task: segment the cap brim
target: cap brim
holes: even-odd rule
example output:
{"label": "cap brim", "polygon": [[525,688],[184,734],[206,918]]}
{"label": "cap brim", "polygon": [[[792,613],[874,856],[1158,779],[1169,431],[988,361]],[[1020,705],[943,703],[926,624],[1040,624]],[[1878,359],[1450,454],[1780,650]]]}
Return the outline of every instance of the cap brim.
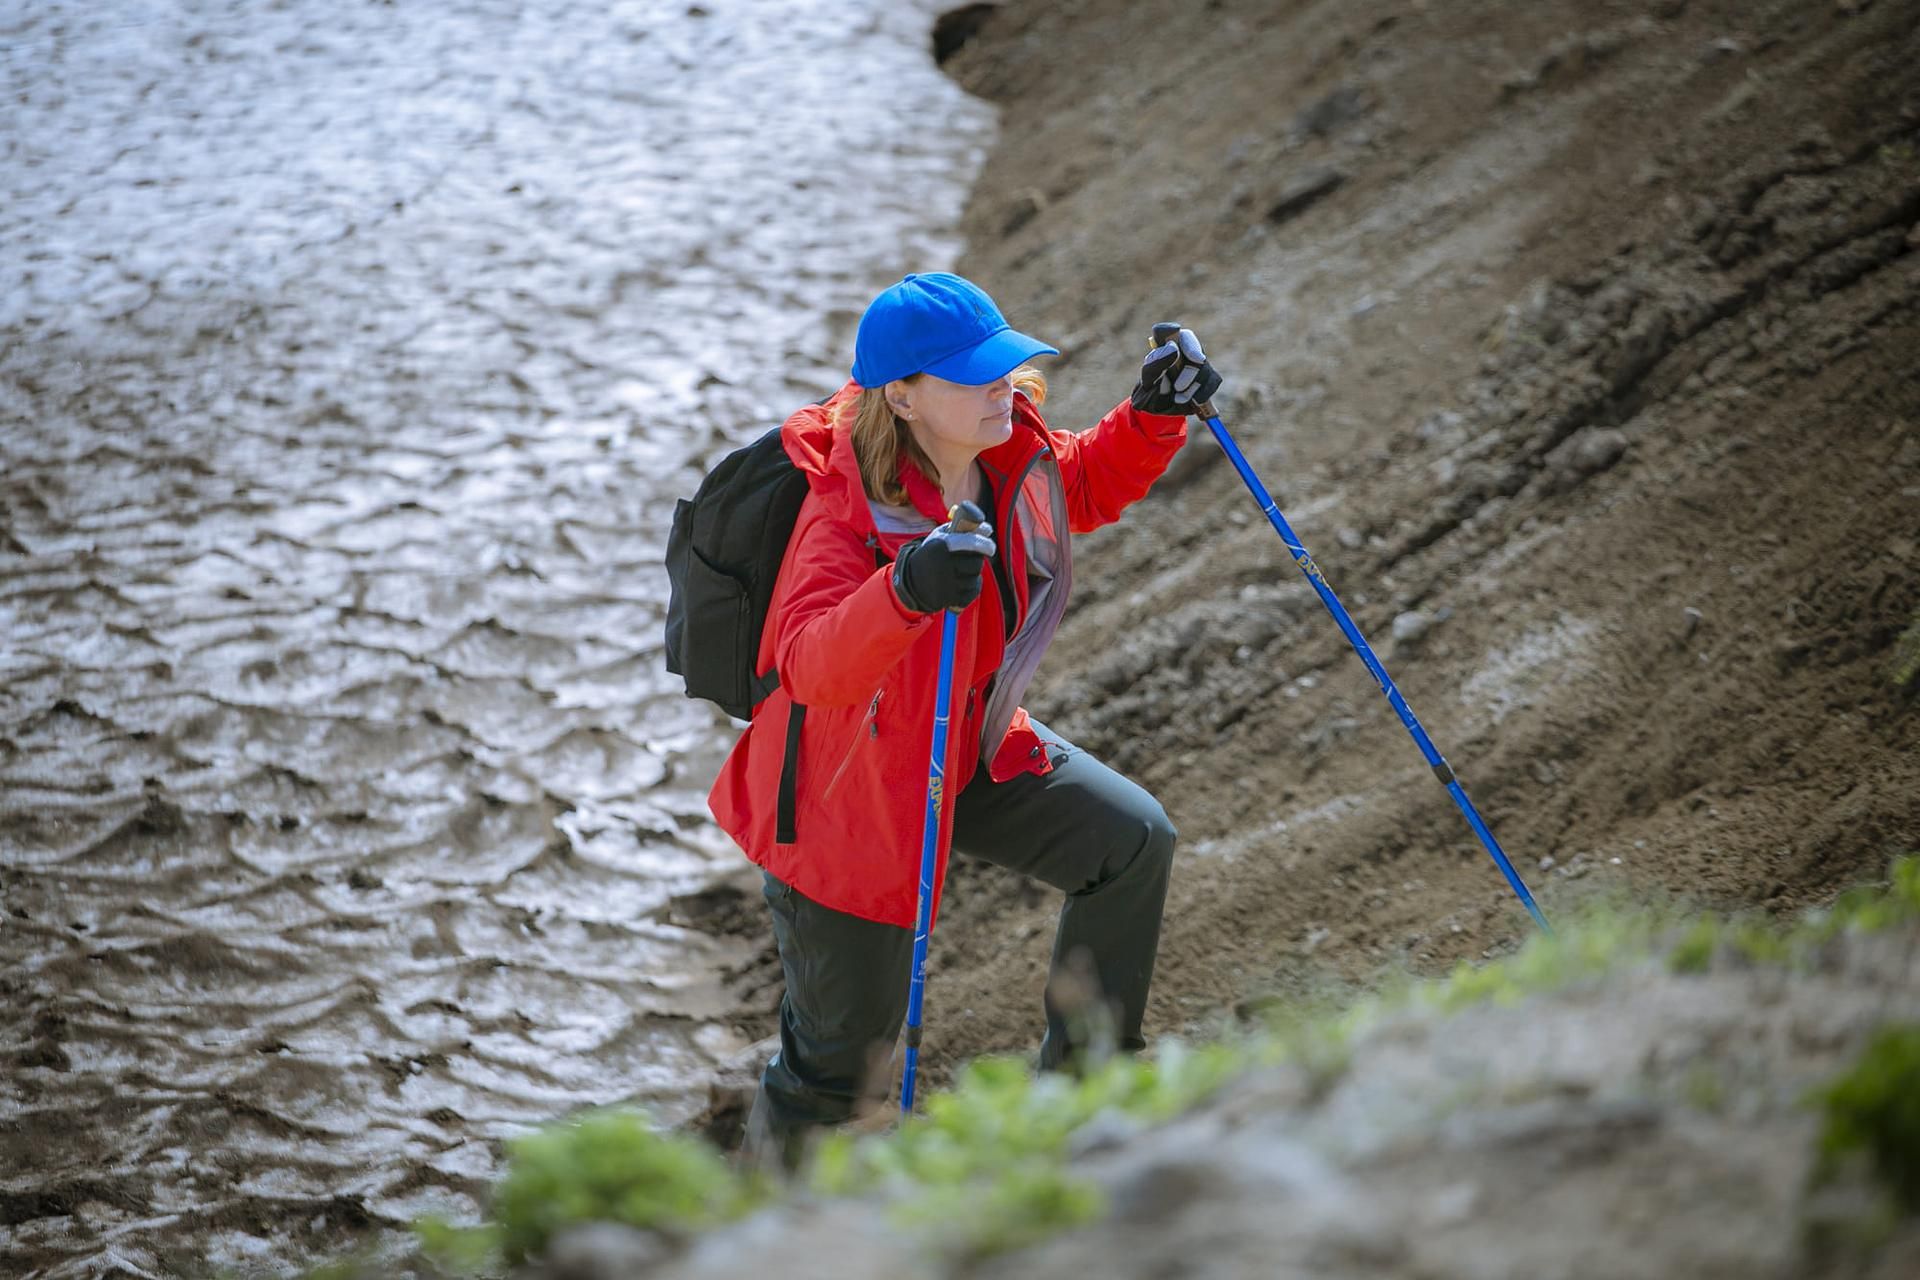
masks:
{"label": "cap brim", "polygon": [[1059,355],[1058,349],[1008,327],[972,347],[929,366],[923,371],[948,381],[965,385],[981,385],[995,381],[1034,356],[1045,354]]}

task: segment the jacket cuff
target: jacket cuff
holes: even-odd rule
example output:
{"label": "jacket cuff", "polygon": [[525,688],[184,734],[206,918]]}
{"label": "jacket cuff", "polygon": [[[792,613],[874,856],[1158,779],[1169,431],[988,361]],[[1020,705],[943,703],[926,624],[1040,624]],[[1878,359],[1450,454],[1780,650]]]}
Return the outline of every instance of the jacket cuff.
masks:
{"label": "jacket cuff", "polygon": [[937,616],[938,610],[931,612],[920,612],[909,609],[899,596],[894,581],[894,566],[890,564],[885,567],[886,583],[885,594],[898,616],[909,624],[916,624],[924,622]]}
{"label": "jacket cuff", "polygon": [[1149,438],[1160,440],[1176,437],[1184,438],[1187,430],[1188,414],[1164,415],[1141,410],[1134,406],[1130,398],[1120,403],[1131,416],[1136,428]]}

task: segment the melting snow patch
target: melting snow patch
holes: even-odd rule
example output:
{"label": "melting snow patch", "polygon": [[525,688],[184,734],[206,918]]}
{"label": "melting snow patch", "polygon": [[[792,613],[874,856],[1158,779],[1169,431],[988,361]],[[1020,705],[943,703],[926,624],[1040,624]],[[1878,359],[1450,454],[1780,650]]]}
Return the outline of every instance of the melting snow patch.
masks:
{"label": "melting snow patch", "polygon": [[1200,840],[1193,845],[1193,853],[1232,861],[1251,849],[1267,846],[1271,842],[1284,843],[1291,839],[1292,833],[1310,825],[1325,822],[1336,823],[1363,809],[1366,804],[1364,793],[1350,793],[1335,797],[1317,806],[1222,837]]}
{"label": "melting snow patch", "polygon": [[1465,682],[1460,695],[1463,705],[1486,707],[1494,724],[1500,723],[1510,712],[1531,704],[1534,695],[1566,680],[1574,671],[1568,660],[1581,651],[1594,626],[1593,622],[1563,613],[1547,625],[1530,630],[1509,648],[1492,650],[1482,668]]}

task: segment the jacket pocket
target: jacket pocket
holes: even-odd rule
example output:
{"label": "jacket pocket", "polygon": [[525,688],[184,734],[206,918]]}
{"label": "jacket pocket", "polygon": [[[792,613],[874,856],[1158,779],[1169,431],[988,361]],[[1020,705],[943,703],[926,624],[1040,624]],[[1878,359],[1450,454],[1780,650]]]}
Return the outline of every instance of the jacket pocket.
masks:
{"label": "jacket pocket", "polygon": [[865,743],[877,741],[879,735],[878,724],[878,714],[885,692],[884,687],[875,693],[860,726],[856,731],[821,796],[823,802],[831,797],[845,776],[849,766]]}

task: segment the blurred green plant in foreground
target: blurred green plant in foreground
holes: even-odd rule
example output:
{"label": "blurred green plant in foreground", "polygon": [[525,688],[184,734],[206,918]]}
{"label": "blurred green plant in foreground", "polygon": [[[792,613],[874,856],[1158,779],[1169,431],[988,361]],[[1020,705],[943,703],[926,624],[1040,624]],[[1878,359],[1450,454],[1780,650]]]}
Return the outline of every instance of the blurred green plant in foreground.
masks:
{"label": "blurred green plant in foreground", "polygon": [[[1920,856],[1895,859],[1887,885],[1860,887],[1786,925],[1742,917],[1684,916],[1673,909],[1597,910],[1563,925],[1556,937],[1535,934],[1511,956],[1475,967],[1464,962],[1442,981],[1404,983],[1338,1010],[1316,1011],[1279,1001],[1262,1007],[1254,1025],[1206,1045],[1166,1040],[1147,1058],[1110,1057],[1078,1075],[1034,1075],[1021,1059],[984,1057],[964,1066],[953,1090],[928,1097],[925,1112],[880,1135],[833,1134],[818,1147],[805,1178],[785,1187],[738,1170],[704,1141],[654,1129],[641,1112],[615,1109],[588,1113],[510,1142],[508,1170],[495,1194],[491,1220],[475,1227],[424,1219],[417,1229],[424,1253],[453,1274],[484,1274],[540,1255],[558,1231],[577,1222],[608,1221],[681,1233],[703,1231],[783,1197],[864,1197],[889,1205],[896,1227],[953,1254],[973,1256],[1014,1248],[1101,1216],[1105,1208],[1098,1187],[1071,1169],[1076,1134],[1098,1118],[1125,1131],[1172,1119],[1256,1067],[1288,1062],[1302,1068],[1315,1092],[1340,1079],[1358,1036],[1387,1016],[1409,1011],[1448,1014],[1482,1003],[1506,1004],[1649,964],[1686,976],[1726,963],[1794,968],[1807,964],[1835,937],[1920,924]],[[1872,1043],[1852,1070],[1813,1099],[1826,1115],[1825,1151],[1867,1151],[1877,1171],[1909,1205],[1920,1205],[1920,1028],[1892,1028]],[[1717,1094],[1717,1081],[1692,1080],[1687,1088],[1704,1098]]]}
{"label": "blurred green plant in foreground", "polygon": [[433,1217],[416,1226],[425,1253],[443,1268],[460,1275],[491,1270],[500,1261],[516,1263],[539,1255],[557,1230],[581,1222],[610,1221],[643,1228],[702,1229],[738,1218],[766,1197],[764,1184],[739,1176],[713,1147],[701,1141],[655,1130],[644,1113],[630,1108],[593,1111],[508,1142],[509,1170],[494,1193],[494,1221],[478,1227],[458,1227]]}
{"label": "blurred green plant in foreground", "polygon": [[1908,1211],[1920,1211],[1920,1025],[1882,1027],[1851,1068],[1813,1096],[1823,1113],[1822,1154],[1831,1163],[1858,1151],[1867,1155],[1878,1175]]}

